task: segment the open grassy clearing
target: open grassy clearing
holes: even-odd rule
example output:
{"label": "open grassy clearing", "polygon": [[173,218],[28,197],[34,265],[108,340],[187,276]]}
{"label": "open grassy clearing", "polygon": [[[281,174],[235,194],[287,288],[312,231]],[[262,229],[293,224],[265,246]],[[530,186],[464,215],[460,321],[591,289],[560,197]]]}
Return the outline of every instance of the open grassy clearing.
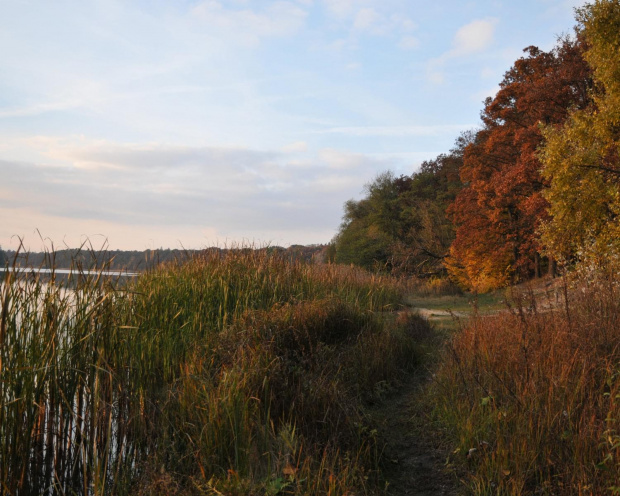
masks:
{"label": "open grassy clearing", "polygon": [[428,320],[439,330],[454,331],[466,324],[467,320],[476,315],[490,315],[502,312],[511,312],[513,308],[521,307],[527,312],[531,312],[534,308],[540,312],[556,309],[563,305],[567,281],[561,278],[554,279],[547,277],[482,294],[459,291],[448,283],[437,284],[432,281],[428,282],[418,281],[408,285],[408,291],[404,301],[408,311],[415,311]]}
{"label": "open grassy clearing", "polygon": [[497,291],[492,293],[475,295],[470,293],[464,293],[460,295],[430,296],[419,296],[414,294],[408,295],[405,301],[410,306],[414,308],[425,308],[431,310],[451,311],[458,314],[465,314],[469,315],[477,309],[480,313],[486,313],[499,310],[506,308],[505,303],[506,295],[504,291]]}
{"label": "open grassy clearing", "polygon": [[430,322],[439,332],[451,332],[457,329],[470,317],[475,313],[485,314],[506,310],[506,291],[500,291],[484,294],[475,294],[458,291],[455,287],[434,288],[432,283],[419,282],[409,286],[407,294],[404,300],[406,311],[415,312]]}

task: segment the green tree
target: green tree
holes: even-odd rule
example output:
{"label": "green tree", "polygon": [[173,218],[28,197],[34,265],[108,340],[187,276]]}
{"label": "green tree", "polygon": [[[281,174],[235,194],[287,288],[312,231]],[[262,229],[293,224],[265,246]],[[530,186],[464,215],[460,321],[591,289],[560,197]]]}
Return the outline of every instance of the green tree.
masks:
{"label": "green tree", "polygon": [[551,220],[542,228],[543,240],[549,252],[557,257],[569,260],[589,254],[605,256],[620,253],[620,3],[616,0],[598,0],[577,10],[577,18],[587,46],[584,57],[593,70],[594,87],[592,104],[586,109],[574,110],[565,124],[558,127],[549,126],[544,129],[545,143],[540,152],[544,177],[552,184],[544,195],[550,205]]}
{"label": "green tree", "polygon": [[394,176],[390,171],[381,174],[365,187],[367,196],[360,201],[349,200],[345,203],[343,221],[339,232],[334,240],[336,251],[335,259],[337,263],[354,264],[370,269],[380,266],[385,266],[388,262],[391,245],[394,239],[394,235],[398,230],[398,220],[397,203],[398,195],[394,186]]}
{"label": "green tree", "polygon": [[461,186],[459,175],[464,150],[472,136],[465,132],[457,141],[453,150],[421,165],[420,171],[409,176],[396,177],[390,171],[381,174],[366,186],[366,196],[359,201],[351,200],[345,203],[343,221],[338,234],[334,240],[336,261],[340,263],[351,263],[372,269],[378,267],[392,271],[420,275],[436,274],[443,271],[443,262],[454,236],[454,230],[446,215],[446,208],[454,199]]}

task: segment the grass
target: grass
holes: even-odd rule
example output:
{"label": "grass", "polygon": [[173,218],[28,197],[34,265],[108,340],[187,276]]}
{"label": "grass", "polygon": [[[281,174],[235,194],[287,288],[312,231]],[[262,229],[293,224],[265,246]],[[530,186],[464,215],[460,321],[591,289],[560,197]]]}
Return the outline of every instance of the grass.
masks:
{"label": "grass", "polygon": [[398,282],[353,268],[328,265],[311,265],[252,250],[232,250],[222,254],[210,254],[156,268],[125,285],[101,275],[84,275],[71,283],[52,276],[48,282],[31,275],[7,274],[0,291],[0,494],[176,494],[180,495],[313,494],[379,494],[378,469],[382,446],[364,412],[364,403],[379,397],[386,384],[396,383],[404,371],[417,365],[418,349],[411,324],[381,316],[400,305],[404,289]]}
{"label": "grass", "polygon": [[459,329],[463,321],[475,314],[486,314],[496,312],[505,309],[505,302],[507,298],[506,291],[496,291],[491,293],[479,294],[465,293],[446,279],[432,279],[430,280],[411,280],[407,285],[408,290],[405,299],[405,304],[411,309],[418,312],[431,323],[440,334],[449,334]]}
{"label": "grass", "polygon": [[567,494],[616,494],[620,492],[620,402],[620,305],[618,285],[612,276],[593,280],[576,282],[562,293],[569,299],[557,305],[535,297],[534,292],[516,294],[510,310],[487,316],[475,315],[461,331],[454,335],[437,374],[431,399],[437,416],[450,431],[455,444],[452,460],[468,468],[468,484],[474,494],[488,495]]}
{"label": "grass", "polygon": [[436,310],[451,311],[457,313],[470,315],[474,312],[487,313],[505,309],[505,305],[506,295],[501,291],[497,291],[492,293],[478,294],[464,293],[460,295],[426,296],[419,296],[415,294],[409,295],[406,299],[406,303],[415,308],[426,308],[432,310]]}

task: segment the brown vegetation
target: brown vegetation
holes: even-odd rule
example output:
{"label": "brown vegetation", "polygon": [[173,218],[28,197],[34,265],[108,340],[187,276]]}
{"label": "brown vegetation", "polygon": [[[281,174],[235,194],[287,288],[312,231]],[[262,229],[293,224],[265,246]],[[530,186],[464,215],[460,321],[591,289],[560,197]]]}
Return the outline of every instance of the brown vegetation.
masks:
{"label": "brown vegetation", "polygon": [[398,306],[403,288],[395,281],[348,267],[306,264],[263,251],[233,250],[155,268],[120,289],[101,275],[83,275],[73,289],[53,277],[48,284],[29,274],[9,273],[1,287],[0,304],[0,492],[8,494],[228,494],[371,494],[379,490],[378,468],[381,444],[363,412],[364,402],[372,400],[417,362],[417,345],[408,328],[379,315]]}
{"label": "brown vegetation", "polygon": [[434,392],[437,415],[452,429],[457,445],[453,456],[470,468],[470,484],[476,494],[600,494],[618,491],[620,480],[619,450],[620,446],[620,385],[618,365],[620,361],[620,303],[618,282],[608,276],[603,278],[560,290],[569,299],[558,306],[553,295],[544,312],[539,308],[544,299],[536,300],[531,293],[515,297],[515,305],[508,311],[492,316],[474,318],[451,342],[436,381]]}

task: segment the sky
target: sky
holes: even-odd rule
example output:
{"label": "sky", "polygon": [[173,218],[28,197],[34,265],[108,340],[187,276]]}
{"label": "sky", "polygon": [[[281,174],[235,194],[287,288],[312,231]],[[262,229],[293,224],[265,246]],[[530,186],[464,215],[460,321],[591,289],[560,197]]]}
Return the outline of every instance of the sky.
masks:
{"label": "sky", "polygon": [[337,232],[346,200],[363,198],[364,186],[385,170],[411,175],[423,162],[449,150],[461,132],[476,128],[485,97],[494,95],[503,76],[527,45],[551,50],[558,36],[573,32],[575,8],[582,0],[274,0],[74,0],[0,0],[0,247],[15,250],[22,238],[28,249],[76,247],[85,241],[112,249],[195,248],[236,244],[277,245],[328,243]]}

